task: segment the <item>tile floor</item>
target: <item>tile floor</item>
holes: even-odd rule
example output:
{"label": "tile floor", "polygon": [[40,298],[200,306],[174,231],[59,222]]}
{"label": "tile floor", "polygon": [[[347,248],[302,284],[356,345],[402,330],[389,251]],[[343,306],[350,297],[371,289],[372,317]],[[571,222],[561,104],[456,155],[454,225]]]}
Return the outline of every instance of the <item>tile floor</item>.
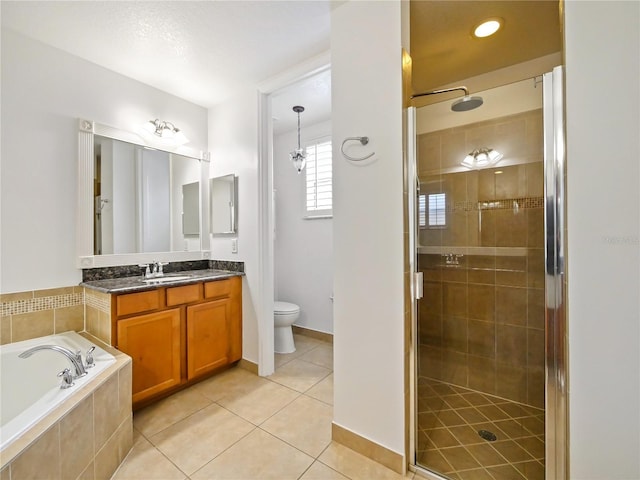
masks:
{"label": "tile floor", "polygon": [[276,373],[264,379],[237,367],[175,394],[134,414],[134,447],[113,477],[114,480],[190,479],[277,480],[324,480],[347,479],[378,480],[413,479],[412,473],[404,477],[341,445],[331,441],[331,424],[333,416],[333,354],[331,345],[305,336],[295,335],[296,353],[285,355],[276,354]]}
{"label": "tile floor", "polygon": [[[457,480],[544,480],[544,411],[539,409],[426,378],[420,378],[418,386],[418,423],[417,454],[418,464]],[[478,430],[488,430],[497,436],[496,441],[486,441],[478,435]]]}

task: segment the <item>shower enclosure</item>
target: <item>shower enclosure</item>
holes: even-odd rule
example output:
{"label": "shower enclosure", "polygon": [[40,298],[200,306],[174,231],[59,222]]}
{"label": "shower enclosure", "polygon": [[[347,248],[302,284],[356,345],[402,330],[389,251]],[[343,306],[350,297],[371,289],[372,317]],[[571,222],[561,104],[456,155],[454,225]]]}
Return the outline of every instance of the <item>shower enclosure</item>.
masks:
{"label": "shower enclosure", "polygon": [[[556,417],[562,398],[555,382],[559,373],[557,347],[545,348],[545,342],[555,342],[553,314],[561,304],[563,283],[548,270],[557,271],[560,240],[554,230],[562,210],[556,196],[550,201],[556,213],[545,212],[545,191],[556,194],[558,182],[544,186],[550,179],[555,180],[553,165],[545,166],[546,150],[556,145],[544,135],[554,109],[543,107],[542,76],[483,92],[486,104],[499,104],[489,117],[481,111],[443,114],[442,106],[426,106],[417,112],[416,141],[415,269],[422,278],[422,298],[418,300],[415,315],[415,344],[414,441],[416,465],[441,477],[460,479],[544,479],[546,462],[545,428],[558,427]],[[544,243],[550,228],[558,242]],[[548,468],[555,471],[557,459],[554,453]],[[557,430],[559,445],[563,445],[563,429]],[[549,411],[548,402],[558,400]]]}

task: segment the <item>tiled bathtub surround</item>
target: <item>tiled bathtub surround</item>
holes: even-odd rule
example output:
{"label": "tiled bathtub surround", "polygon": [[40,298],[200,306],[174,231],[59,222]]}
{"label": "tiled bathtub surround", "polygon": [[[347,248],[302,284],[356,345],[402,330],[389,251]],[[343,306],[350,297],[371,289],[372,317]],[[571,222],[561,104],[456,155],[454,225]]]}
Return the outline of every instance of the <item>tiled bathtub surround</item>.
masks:
{"label": "tiled bathtub surround", "polygon": [[109,345],[111,345],[111,295],[87,288],[85,291],[85,302],[86,330]]}
{"label": "tiled bathtub surround", "polygon": [[13,480],[32,479],[109,479],[132,447],[131,362],[130,358],[114,349],[102,346],[117,358],[115,363],[58,407],[2,452],[0,478]]}
{"label": "tiled bathtub surround", "polygon": [[66,287],[6,294],[0,294],[0,307],[1,311],[0,326],[0,344],[5,344],[53,334],[71,330],[76,331],[84,331],[84,296],[82,287]]}

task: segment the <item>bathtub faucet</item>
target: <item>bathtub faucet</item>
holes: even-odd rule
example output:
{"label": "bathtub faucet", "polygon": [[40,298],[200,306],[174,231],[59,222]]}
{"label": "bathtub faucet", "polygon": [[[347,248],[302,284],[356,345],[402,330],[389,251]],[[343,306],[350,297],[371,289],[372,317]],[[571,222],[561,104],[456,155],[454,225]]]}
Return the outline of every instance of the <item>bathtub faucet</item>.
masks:
{"label": "bathtub faucet", "polygon": [[37,351],[46,350],[52,350],[60,353],[67,357],[75,371],[74,379],[83,376],[87,373],[81,357],[80,352],[76,353],[64,347],[57,345],[38,345],[26,350],[18,355],[21,358],[27,358]]}

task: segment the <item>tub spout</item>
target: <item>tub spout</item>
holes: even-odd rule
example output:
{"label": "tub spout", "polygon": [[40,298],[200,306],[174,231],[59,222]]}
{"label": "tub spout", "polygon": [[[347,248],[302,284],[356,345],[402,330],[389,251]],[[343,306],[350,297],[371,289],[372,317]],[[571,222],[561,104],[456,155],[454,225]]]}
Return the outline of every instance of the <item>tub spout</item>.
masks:
{"label": "tub spout", "polygon": [[75,371],[75,378],[80,377],[87,374],[80,355],[77,355],[72,351],[64,347],[57,345],[38,345],[26,350],[18,355],[21,358],[27,358],[37,351],[46,350],[52,350],[65,355],[72,365]]}

